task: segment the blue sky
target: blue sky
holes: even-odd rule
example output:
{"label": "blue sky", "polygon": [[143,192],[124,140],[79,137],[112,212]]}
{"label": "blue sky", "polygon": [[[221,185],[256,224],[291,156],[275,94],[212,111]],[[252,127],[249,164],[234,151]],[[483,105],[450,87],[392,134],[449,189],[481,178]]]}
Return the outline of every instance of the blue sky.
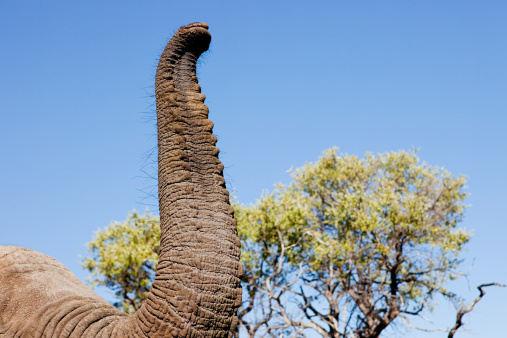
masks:
{"label": "blue sky", "polygon": [[[468,277],[455,288],[469,299],[476,297],[475,285],[485,282],[507,282],[507,226],[506,222],[507,112],[507,4],[503,1],[314,1],[228,1],[176,3],[172,1],[83,1],[0,1],[0,171],[1,245],[18,245],[46,253],[63,263],[83,281],[88,275],[77,263],[94,231],[116,220],[123,220],[131,210],[156,209],[156,199],[150,192],[156,182],[148,177],[154,173],[155,158],[149,155],[156,145],[153,85],[157,59],[168,40],[179,26],[196,21],[208,22],[213,39],[210,50],[200,61],[198,73],[215,128],[228,186],[243,203],[252,203],[276,182],[289,182],[288,169],[317,159],[323,150],[337,145],[344,153],[362,155],[365,151],[380,152],[415,148],[426,163],[446,167],[452,174],[467,174],[470,196],[463,226],[475,233],[465,254]],[[507,289],[491,289],[472,314],[466,317],[468,331],[458,337],[503,337]],[[452,325],[452,306],[441,304],[428,318],[443,327]],[[443,337],[442,332],[409,334],[413,337]]]}

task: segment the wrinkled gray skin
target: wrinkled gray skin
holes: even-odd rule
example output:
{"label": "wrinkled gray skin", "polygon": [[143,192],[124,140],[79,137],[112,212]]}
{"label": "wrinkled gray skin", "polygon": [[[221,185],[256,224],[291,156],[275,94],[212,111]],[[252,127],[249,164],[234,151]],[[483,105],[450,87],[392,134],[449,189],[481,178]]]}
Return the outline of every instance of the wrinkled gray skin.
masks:
{"label": "wrinkled gray skin", "polygon": [[134,315],[128,315],[111,306],[83,284],[64,266],[46,255],[27,249],[11,246],[0,246],[0,337],[231,337],[237,326],[236,312],[241,300],[240,276],[243,270],[239,260],[240,245],[229,197],[222,174],[223,166],[218,159],[219,150],[215,147],[216,137],[212,135],[213,124],[208,118],[208,109],[204,104],[205,95],[201,94],[195,71],[197,58],[208,48],[211,38],[206,23],[195,23],[180,28],[162,53],[156,75],[156,90],[159,160],[159,199],[162,235],[158,268],[151,292],[144,304]]}

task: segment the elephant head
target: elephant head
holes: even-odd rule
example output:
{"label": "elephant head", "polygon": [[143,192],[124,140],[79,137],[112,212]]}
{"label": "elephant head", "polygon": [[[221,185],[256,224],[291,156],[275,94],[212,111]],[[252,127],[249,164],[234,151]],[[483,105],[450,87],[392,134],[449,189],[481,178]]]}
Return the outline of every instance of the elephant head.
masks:
{"label": "elephant head", "polygon": [[158,137],[159,195],[161,231],[160,259],[151,292],[141,308],[134,314],[128,315],[114,308],[79,281],[68,269],[50,257],[30,250],[12,246],[0,247],[0,337],[232,337],[237,327],[236,313],[241,301],[240,277],[242,273],[242,266],[239,260],[240,246],[228,193],[222,173],[224,168],[218,158],[219,149],[215,147],[216,138],[212,133],[213,124],[208,118],[208,109],[204,103],[205,96],[201,94],[196,75],[196,60],[208,48],[211,38],[205,23],[194,23],[180,28],[171,39],[162,53],[156,74],[156,93]]}

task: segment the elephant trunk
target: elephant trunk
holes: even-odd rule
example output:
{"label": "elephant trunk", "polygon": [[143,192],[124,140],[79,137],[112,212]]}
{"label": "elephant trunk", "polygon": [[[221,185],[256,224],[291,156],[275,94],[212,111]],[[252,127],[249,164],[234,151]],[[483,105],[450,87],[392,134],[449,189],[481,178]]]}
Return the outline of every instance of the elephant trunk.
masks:
{"label": "elephant trunk", "polygon": [[218,157],[219,150],[215,146],[217,139],[212,133],[213,124],[208,118],[208,109],[204,102],[205,96],[201,94],[196,75],[196,62],[202,52],[207,51],[211,38],[205,23],[195,23],[180,28],[167,45],[161,56],[157,70],[155,87],[157,111],[159,179],[159,197],[161,232],[160,257],[155,280],[150,294],[144,304],[134,316],[135,329],[145,336],[214,337],[231,337],[236,330],[237,322],[236,312],[241,302],[240,277],[242,273],[242,266],[239,260],[240,248],[233,212],[223,176],[223,166]]}

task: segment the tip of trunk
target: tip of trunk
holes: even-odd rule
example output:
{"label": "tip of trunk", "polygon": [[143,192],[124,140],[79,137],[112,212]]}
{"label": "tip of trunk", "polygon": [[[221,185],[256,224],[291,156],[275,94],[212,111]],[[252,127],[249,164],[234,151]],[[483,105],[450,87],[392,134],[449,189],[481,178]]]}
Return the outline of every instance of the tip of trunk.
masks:
{"label": "tip of trunk", "polygon": [[164,54],[182,55],[185,53],[193,53],[197,58],[208,49],[211,40],[211,36],[208,30],[209,26],[205,23],[199,22],[186,25],[179,28],[170,41],[160,60],[162,63]]}

